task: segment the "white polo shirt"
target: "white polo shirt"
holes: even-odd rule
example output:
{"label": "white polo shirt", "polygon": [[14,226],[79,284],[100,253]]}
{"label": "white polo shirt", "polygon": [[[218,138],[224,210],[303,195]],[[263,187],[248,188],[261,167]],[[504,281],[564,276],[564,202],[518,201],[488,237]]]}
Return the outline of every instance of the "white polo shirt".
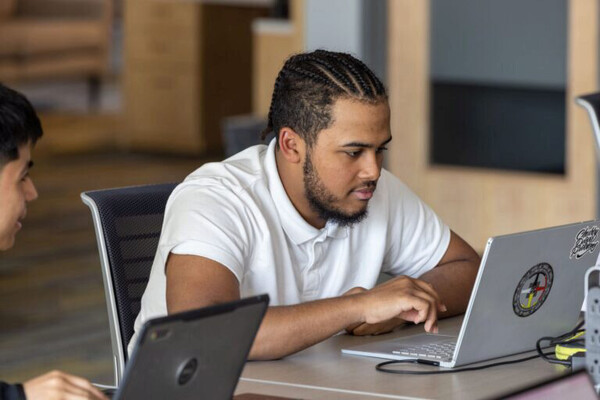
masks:
{"label": "white polo shirt", "polygon": [[272,305],[290,305],[313,300],[338,296],[356,286],[373,288],[381,272],[418,277],[437,265],[449,245],[450,231],[437,215],[400,181],[384,169],[368,206],[368,215],[363,221],[350,227],[341,227],[329,221],[323,229],[317,229],[306,222],[297,211],[286,194],[278,173],[275,158],[275,140],[268,145],[254,146],[222,162],[206,164],[191,174],[174,190],[167,203],[161,237],[148,284],[135,325],[136,333],[147,319],[167,314],[165,264],[169,253],[202,256],[218,262],[230,270],[239,282],[241,297],[269,293]]}

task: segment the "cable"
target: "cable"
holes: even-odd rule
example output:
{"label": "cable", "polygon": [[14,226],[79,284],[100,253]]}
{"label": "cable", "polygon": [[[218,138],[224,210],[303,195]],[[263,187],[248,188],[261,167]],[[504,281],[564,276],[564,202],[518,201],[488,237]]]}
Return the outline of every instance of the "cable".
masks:
{"label": "cable", "polygon": [[535,359],[541,356],[538,354],[535,355],[515,360],[506,361],[484,365],[482,366],[447,370],[427,371],[418,371],[400,370],[385,368],[388,365],[408,363],[432,365],[431,363],[420,360],[395,360],[383,362],[376,365],[376,370],[381,372],[398,374],[417,375],[425,375],[446,374],[470,371],[481,370],[497,366],[513,364]]}
{"label": "cable", "polygon": [[536,343],[536,348],[538,355],[546,361],[550,363],[564,365],[569,367],[572,365],[571,360],[562,360],[555,357],[547,357],[553,354],[551,353],[543,353],[541,343],[547,341],[548,343],[548,347],[554,346],[566,343],[575,343],[580,342],[581,339],[577,339],[586,331],[581,328],[585,322],[581,321],[573,330],[566,333],[557,337],[543,337],[539,339]]}
{"label": "cable", "polygon": [[560,360],[567,360],[577,354],[586,352],[585,339],[579,339],[580,336],[584,335],[585,332],[581,332],[564,342],[556,345],[555,348],[556,358]]}
{"label": "cable", "polygon": [[404,360],[395,360],[387,361],[377,364],[375,368],[378,371],[387,373],[413,375],[427,375],[446,374],[463,372],[481,370],[498,366],[514,364],[542,357],[546,361],[552,363],[571,366],[571,361],[562,360],[548,357],[556,353],[544,353],[541,344],[544,340],[549,342],[549,347],[564,343],[573,343],[578,342],[582,339],[578,339],[585,330],[581,328],[584,322],[582,321],[571,331],[557,337],[541,337],[536,343],[536,348],[537,354],[535,355],[513,360],[488,364],[481,366],[456,369],[429,371],[419,371],[401,370],[385,368],[390,365],[403,364],[439,365],[439,363],[416,359]]}

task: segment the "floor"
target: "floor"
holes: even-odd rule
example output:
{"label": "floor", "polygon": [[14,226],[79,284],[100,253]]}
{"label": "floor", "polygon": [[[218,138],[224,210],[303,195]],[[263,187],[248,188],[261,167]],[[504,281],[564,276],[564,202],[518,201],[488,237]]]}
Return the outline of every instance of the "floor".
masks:
{"label": "floor", "polygon": [[[206,160],[192,157],[123,154],[102,149],[84,154],[61,154],[45,151],[34,152],[35,166],[31,173],[39,192],[39,198],[29,206],[28,215],[14,248],[0,255],[0,379],[11,382],[22,381],[51,369],[59,369],[86,377],[94,382],[110,384],[113,378],[109,332],[99,260],[90,212],[80,201],[79,192],[92,189],[142,184],[179,181]],[[60,126],[53,126],[47,136],[52,136]]]}

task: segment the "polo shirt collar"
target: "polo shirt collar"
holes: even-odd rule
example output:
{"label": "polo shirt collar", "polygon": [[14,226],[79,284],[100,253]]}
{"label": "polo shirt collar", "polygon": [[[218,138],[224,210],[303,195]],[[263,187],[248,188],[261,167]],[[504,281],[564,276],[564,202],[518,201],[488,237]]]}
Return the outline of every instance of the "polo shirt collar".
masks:
{"label": "polo shirt collar", "polygon": [[327,222],[324,228],[318,229],[309,224],[299,213],[290,200],[284,188],[279,175],[275,158],[275,153],[276,139],[272,139],[267,149],[264,164],[269,190],[280,219],[283,228],[285,232],[295,244],[299,245],[323,235],[334,238],[343,238],[348,236],[348,227],[341,227],[337,224],[330,221]]}

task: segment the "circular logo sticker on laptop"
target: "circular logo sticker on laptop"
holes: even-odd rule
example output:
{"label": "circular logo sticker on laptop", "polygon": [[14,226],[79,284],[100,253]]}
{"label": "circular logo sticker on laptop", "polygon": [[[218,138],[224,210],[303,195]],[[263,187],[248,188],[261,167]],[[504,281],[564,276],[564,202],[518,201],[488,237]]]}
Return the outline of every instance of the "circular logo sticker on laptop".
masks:
{"label": "circular logo sticker on laptop", "polygon": [[551,289],[553,281],[553,268],[547,263],[540,263],[531,268],[521,279],[514,293],[513,300],[513,309],[516,315],[523,317],[529,316],[538,310],[544,303]]}

